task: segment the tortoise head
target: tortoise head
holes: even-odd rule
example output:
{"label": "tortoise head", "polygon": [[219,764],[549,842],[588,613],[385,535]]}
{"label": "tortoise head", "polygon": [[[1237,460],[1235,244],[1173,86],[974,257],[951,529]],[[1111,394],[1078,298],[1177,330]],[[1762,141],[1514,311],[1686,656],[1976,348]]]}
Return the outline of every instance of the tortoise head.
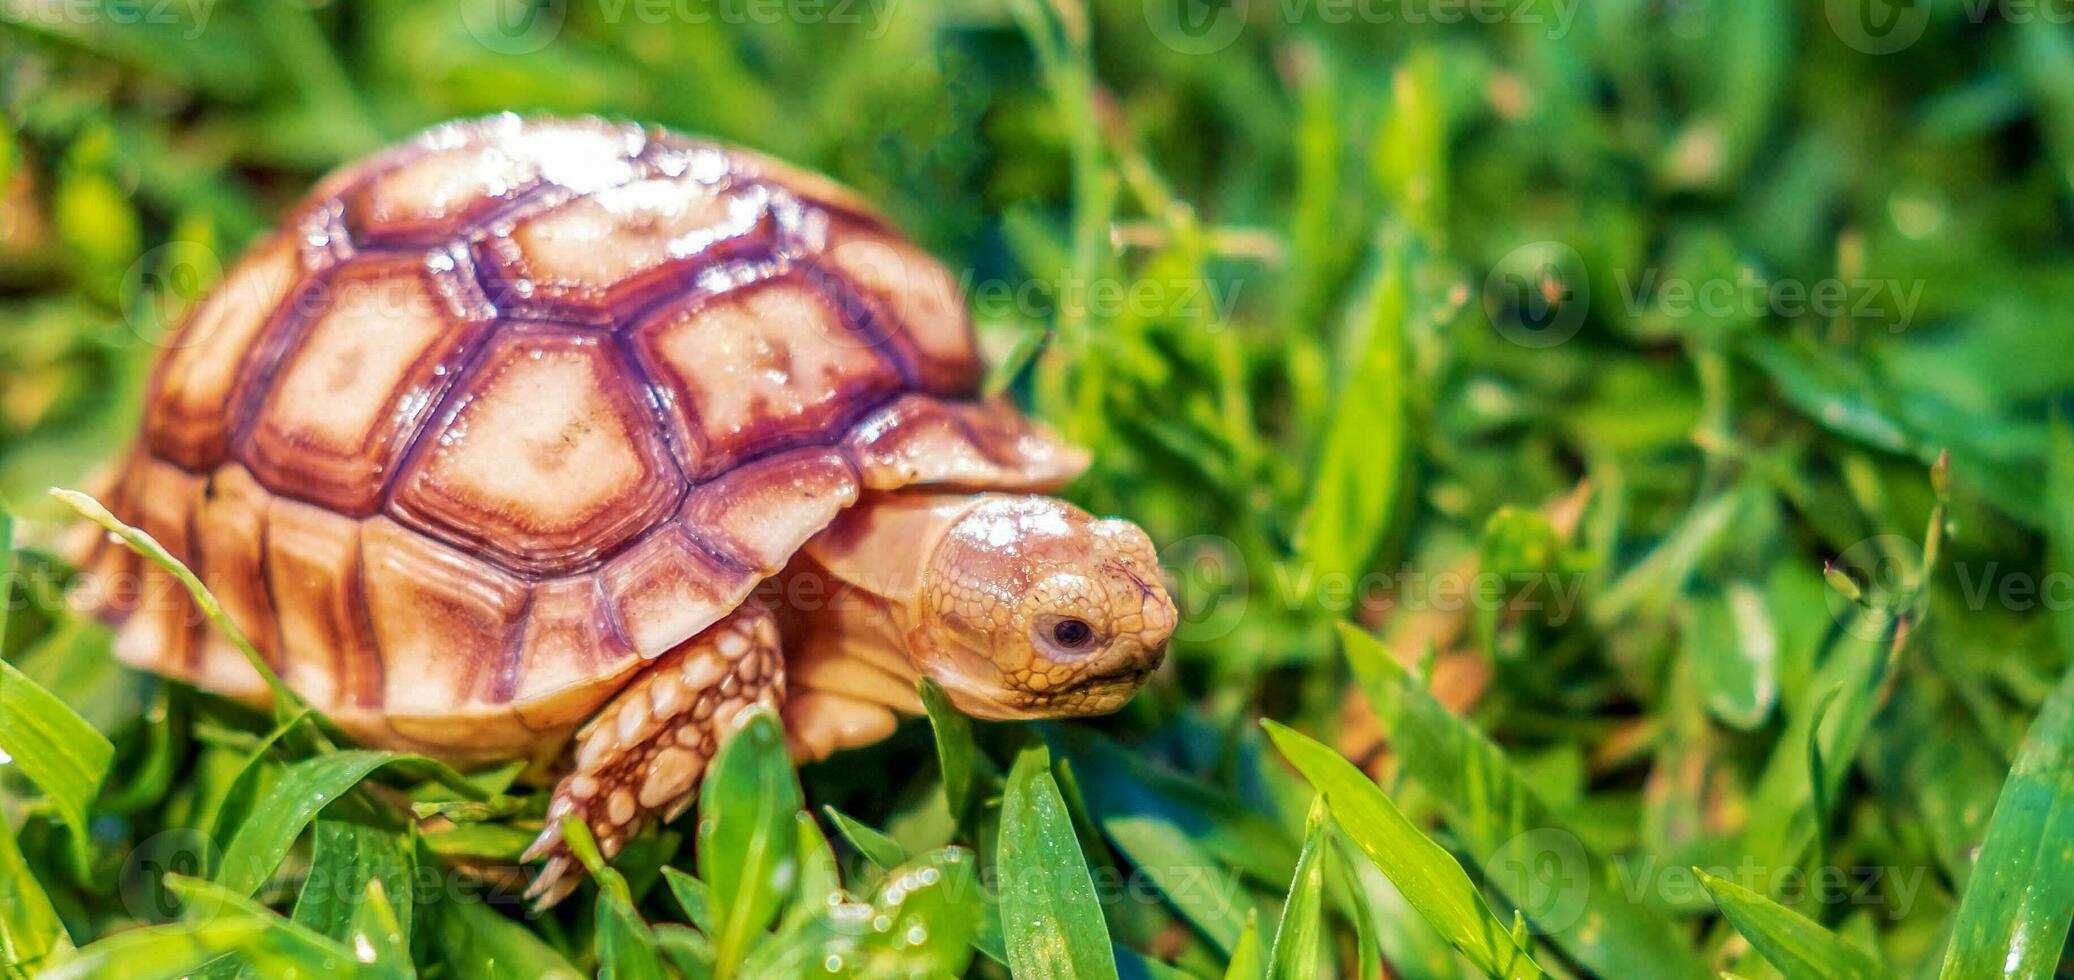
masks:
{"label": "tortoise head", "polygon": [[962,710],[977,717],[997,719],[1097,715],[1115,711],[1132,697],[1162,660],[1178,615],[1163,585],[1152,542],[1140,528],[1124,520],[1100,519],[1068,503],[1044,496],[990,495],[980,498],[948,527],[925,565],[910,644],[916,665],[943,686]]}

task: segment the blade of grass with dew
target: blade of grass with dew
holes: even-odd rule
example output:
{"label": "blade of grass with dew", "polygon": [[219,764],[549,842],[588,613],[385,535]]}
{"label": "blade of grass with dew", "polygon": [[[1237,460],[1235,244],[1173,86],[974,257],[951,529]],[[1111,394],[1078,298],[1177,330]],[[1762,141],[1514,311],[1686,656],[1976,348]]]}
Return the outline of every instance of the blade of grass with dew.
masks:
{"label": "blade of grass with dew", "polygon": [[1008,779],[999,832],[997,865],[1003,884],[1000,911],[1008,963],[1014,976],[1046,980],[1114,980],[1118,975],[1108,930],[1083,852],[1050,769],[1049,752],[1040,745],[1019,752]]}
{"label": "blade of grass with dew", "polygon": [[[0,660],[0,756],[11,758],[13,767],[39,788],[70,829],[76,867],[86,868],[89,857],[89,810],[109,769],[114,745],[68,706],[31,681],[11,664]],[[4,649],[7,627],[13,608],[14,558],[12,517],[4,505],[0,505],[0,649]]]}
{"label": "blade of grass with dew", "polygon": [[[1395,746],[1408,774],[1440,799],[1448,824],[1500,890],[1521,907],[1561,950],[1602,975],[1644,974],[1704,978],[1711,973],[1680,938],[1678,926],[1645,905],[1624,901],[1608,862],[1554,815],[1494,744],[1435,700],[1374,637],[1347,624],[1340,625],[1341,643],[1359,686]],[[1541,857],[1553,846],[1575,866],[1562,868],[1562,881],[1537,879]]]}
{"label": "blade of grass with dew", "polygon": [[1401,238],[1379,241],[1368,283],[1349,320],[1349,362],[1339,385],[1331,420],[1320,449],[1315,478],[1300,519],[1297,548],[1311,576],[1358,575],[1365,569],[1386,536],[1400,486],[1404,440],[1404,322],[1411,312],[1408,252]]}
{"label": "blade of grass with dew", "polygon": [[380,886],[386,897],[393,917],[407,935],[412,930],[414,917],[412,885],[416,868],[411,847],[401,834],[356,820],[320,816],[314,821],[309,870],[290,917],[318,933],[342,940],[349,938],[354,925],[355,908],[372,886]]}
{"label": "blade of grass with dew", "polygon": [[801,927],[803,923],[845,897],[839,869],[832,846],[810,813],[802,810],[793,815],[799,871],[793,893],[788,899],[787,908],[778,928],[781,933]]}
{"label": "blade of grass with dew", "polygon": [[1272,943],[1267,975],[1270,980],[1303,980],[1316,974],[1320,956],[1320,944],[1323,932],[1323,902],[1326,862],[1329,845],[1330,815],[1325,796],[1321,793],[1314,798],[1308,818],[1304,845],[1294,870],[1288,894]]}
{"label": "blade of grass with dew", "polygon": [[1960,905],[1941,975],[1944,980],[1993,975],[2032,978],[2051,978],[2062,959],[2074,913],[2074,668],[2070,668],[2038,715],[2001,792]]}
{"label": "blade of grass with dew", "polygon": [[352,750],[306,759],[289,766],[265,798],[258,801],[227,846],[215,879],[226,889],[240,895],[251,896],[271,878],[305,828],[326,807],[380,769],[390,766],[423,767],[447,777],[441,780],[460,793],[471,794],[480,792],[444,765],[420,756],[367,750]]}
{"label": "blade of grass with dew", "polygon": [[816,915],[796,933],[776,935],[759,945],[740,975],[748,977],[783,977],[825,975],[849,978],[947,977],[963,975],[972,955],[977,921],[984,903],[974,901],[979,889],[975,858],[968,850],[954,847],[937,850],[888,873],[867,902],[821,903]]}
{"label": "blade of grass with dew", "polygon": [[768,710],[757,710],[723,743],[700,790],[696,862],[700,878],[710,889],[716,918],[714,940],[717,967],[724,976],[747,955],[752,939],[771,925],[797,871],[793,816],[802,806],[801,792],[777,720]]}
{"label": "blade of grass with dew", "polygon": [[822,809],[835,825],[838,833],[868,861],[881,870],[889,870],[906,862],[909,856],[901,845],[887,834],[852,818],[830,805]]}
{"label": "blade of grass with dew", "polygon": [[417,975],[410,956],[408,932],[378,879],[368,879],[354,915],[347,940],[356,957],[363,964],[362,975],[385,980],[410,980]]}
{"label": "blade of grass with dew", "polygon": [[1693,869],[1721,912],[1767,961],[1789,980],[1879,980],[1887,975],[1870,957],[1813,921],[1731,881]]}
{"label": "blade of grass with dew", "polygon": [[1264,719],[1262,723],[1278,750],[1326,799],[1339,826],[1395,884],[1420,914],[1486,976],[1530,980],[1545,975],[1541,968],[1512,942],[1508,927],[1497,918],[1460,865],[1451,855],[1411,824],[1377,785],[1333,749],[1277,723]]}
{"label": "blade of grass with dew", "polygon": [[0,816],[0,965],[19,966],[34,965],[49,955],[69,952],[74,947],[48,895],[27,866],[13,830],[4,816]]}

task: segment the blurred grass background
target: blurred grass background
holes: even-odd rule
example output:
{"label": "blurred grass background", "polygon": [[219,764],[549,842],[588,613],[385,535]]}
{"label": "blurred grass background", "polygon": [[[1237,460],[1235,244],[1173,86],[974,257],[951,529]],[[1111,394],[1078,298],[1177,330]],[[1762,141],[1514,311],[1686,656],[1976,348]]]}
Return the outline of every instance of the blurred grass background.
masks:
{"label": "blurred grass background", "polygon": [[[1307,799],[1253,725],[1269,716],[1341,749],[1466,866],[1499,912],[1530,911],[1536,960],[1559,975],[1673,970],[1594,947],[1561,912],[1493,881],[1508,840],[1535,827],[1407,758],[1419,714],[1357,699],[1332,623],[1368,626],[1467,727],[1428,727],[1441,742],[1486,736],[1600,877],[1596,901],[1635,907],[1695,963],[1771,975],[1682,869],[1697,864],[1808,915],[1896,975],[1936,976],[2006,776],[2072,657],[2074,585],[2057,562],[2074,529],[2074,442],[2058,426],[2074,377],[2074,34],[2054,8],[1953,0],[1643,0],[1361,3],[830,3],[181,0],[136,4],[0,2],[0,491],[25,514],[25,593],[5,652],[114,741],[88,865],[65,869],[59,848],[25,848],[77,941],[120,930],[139,914],[121,889],[134,842],[194,822],[253,744],[222,707],[108,667],[105,637],[55,609],[51,485],[76,486],[129,438],[155,341],[240,250],[327,169],[444,119],[505,110],[614,114],[735,141],[824,171],[862,190],[961,276],[1004,386],[1098,456],[1076,499],[1141,521],[1161,544],[1186,609],[1171,668],[1118,719],[1046,729],[1091,866],[1160,887],[1104,904],[1127,969],[1222,973],[1250,908],[1272,934],[1304,836]],[[910,854],[955,840],[989,852],[994,823],[947,812],[929,727],[912,725],[884,746],[805,772],[806,797],[888,830]],[[1325,958],[1350,972],[1372,942],[1397,976],[1459,976],[1465,963],[1387,882],[1350,861],[1328,876]],[[580,968],[596,966],[587,911],[530,926]],[[1209,868],[1235,883],[1221,913],[1181,898],[1167,868]],[[977,743],[1002,765],[1035,731],[983,726]],[[2041,935],[2066,934],[2064,885],[2031,904]],[[1447,599],[1445,572],[1500,576],[1486,600]],[[59,822],[30,805],[23,842],[61,840]],[[1849,877],[1844,894],[1788,886],[1824,868]],[[2064,766],[2033,788],[2070,809]],[[2049,975],[2061,957],[2051,942],[2022,962]],[[1943,503],[1930,474],[1941,451],[1951,460]],[[35,797],[14,780],[0,790],[11,809]]]}

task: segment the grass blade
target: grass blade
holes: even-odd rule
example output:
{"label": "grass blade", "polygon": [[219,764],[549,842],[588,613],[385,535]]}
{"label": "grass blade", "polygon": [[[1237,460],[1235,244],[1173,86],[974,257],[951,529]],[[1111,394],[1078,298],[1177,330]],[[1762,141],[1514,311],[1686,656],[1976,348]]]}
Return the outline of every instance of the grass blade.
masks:
{"label": "grass blade", "polygon": [[366,972],[375,977],[407,980],[416,974],[411,960],[407,931],[387,897],[380,879],[368,879],[350,929],[350,944],[355,956],[369,968]]}
{"label": "grass blade", "polygon": [[1264,980],[1266,967],[1263,961],[1259,935],[1258,918],[1256,913],[1249,913],[1246,924],[1234,946],[1223,975],[1224,980]]}
{"label": "grass blade", "polygon": [[978,779],[978,769],[982,760],[973,736],[971,720],[954,706],[939,684],[925,676],[919,683],[920,696],[929,719],[942,771],[943,789],[947,805],[954,819],[962,822],[966,819]]}
{"label": "grass blade", "polygon": [[[1561,950],[1602,975],[1649,975],[1706,978],[1710,972],[1680,940],[1678,927],[1645,905],[1627,901],[1613,882],[1609,862],[1554,815],[1497,747],[1467,723],[1445,710],[1371,635],[1342,624],[1341,642],[1362,690],[1396,747],[1409,775],[1439,798],[1450,827],[1473,854],[1481,856],[1485,873]],[[1553,875],[1544,875],[1542,857],[1553,853],[1561,865]]]}
{"label": "grass blade", "polygon": [[380,885],[400,929],[409,936],[413,921],[412,884],[415,866],[408,842],[397,833],[356,821],[319,817],[315,822],[309,872],[293,909],[292,918],[317,932],[343,941],[351,936],[357,908],[371,886]]}
{"label": "grass blade", "polygon": [[822,808],[843,838],[871,863],[882,870],[889,870],[906,862],[909,857],[901,845],[888,835],[848,816],[832,806]]}
{"label": "grass blade", "polygon": [[1384,243],[1352,324],[1351,364],[1340,382],[1338,399],[1323,442],[1311,493],[1303,511],[1298,549],[1316,576],[1357,575],[1364,569],[1385,536],[1397,496],[1404,436],[1404,323],[1410,309],[1407,257],[1400,242]]}
{"label": "grass blade", "polygon": [[595,933],[593,943],[599,962],[599,976],[608,980],[665,980],[662,954],[652,930],[634,907],[632,894],[625,878],[619,871],[607,865],[586,825],[574,815],[563,817],[563,838],[568,848],[595,880],[598,894],[594,906]]}
{"label": "grass blade", "polygon": [[204,925],[222,918],[245,918],[262,924],[264,928],[240,945],[236,956],[261,976],[352,976],[355,959],[346,946],[280,916],[247,897],[211,882],[175,875],[167,878],[167,887],[186,902],[184,916],[189,922]]}
{"label": "grass blade", "polygon": [[1329,812],[1324,795],[1320,794],[1314,799],[1308,819],[1304,846],[1294,871],[1287,900],[1273,940],[1267,976],[1271,980],[1301,980],[1315,975],[1319,959],[1319,946],[1323,931],[1323,894],[1330,825]]}
{"label": "grass blade", "polygon": [[1512,942],[1508,928],[1494,914],[1456,860],[1410,823],[1382,791],[1352,764],[1325,745],[1270,720],[1261,722],[1278,749],[1326,799],[1337,822],[1353,841],[1391,879],[1417,911],[1487,976],[1528,980],[1542,976],[1544,971]]}
{"label": "grass blade", "polygon": [[1940,976],[1946,980],[1977,976],[2050,977],[2060,962],[2074,914],[2074,669],[2070,669],[2037,717],[2000,794],[1961,903]]}
{"label": "grass blade", "polygon": [[[421,765],[444,771],[445,767],[426,758],[391,752],[352,750],[303,760],[287,768],[269,793],[258,802],[227,845],[216,882],[237,895],[251,896],[274,874],[302,831],[326,807],[377,770],[390,765]],[[467,782],[455,775],[448,784],[458,791],[477,793]]]}
{"label": "grass blade", "polygon": [[110,742],[62,702],[38,686],[10,664],[0,661],[0,752],[13,759],[12,766],[37,785],[71,831],[74,854],[81,868],[87,863],[88,811],[107,773],[114,749]]}
{"label": "grass blade", "polygon": [[581,975],[557,952],[525,926],[501,914],[479,897],[465,894],[453,896],[432,906],[437,956],[458,976],[489,980],[577,980]]}
{"label": "grass blade", "polygon": [[666,883],[673,896],[686,915],[686,921],[702,933],[711,934],[713,927],[712,896],[706,885],[691,875],[673,867],[665,866],[661,872]]}
{"label": "grass blade", "polygon": [[1811,920],[1737,884],[1694,869],[1728,921],[1789,980],[1873,980],[1887,975],[1868,956]]}
{"label": "grass blade", "polygon": [[723,974],[741,961],[754,937],[770,926],[798,871],[792,817],[802,806],[800,790],[775,716],[758,709],[723,743],[701,791],[696,861],[700,879],[709,887],[714,905],[716,962]]}
{"label": "grass blade", "polygon": [[[197,576],[148,534],[123,523],[91,496],[77,491],[54,489],[50,493],[85,518],[115,535],[136,553],[173,575],[191,597],[206,619],[229,639],[268,686],[273,696],[276,714],[282,718],[295,711],[309,708],[305,700],[282,682],[244,633],[227,615],[219,602]],[[322,716],[312,713],[328,731],[336,730]]]}
{"label": "grass blade", "polygon": [[23,857],[13,830],[4,817],[0,817],[0,965],[32,964],[53,953],[63,953],[72,949],[72,945],[47,894],[31,873]]}
{"label": "grass blade", "polygon": [[1048,750],[1038,745],[1021,751],[1009,775],[1001,820],[997,861],[1003,884],[1001,913],[1009,967],[1017,978],[1076,980],[1114,980],[1118,974],[1107,927],[1084,857],[1057,785],[1051,774]]}
{"label": "grass blade", "polygon": [[[15,768],[41,789],[70,829],[77,866],[85,868],[88,858],[88,810],[106,775],[113,752],[113,744],[69,707],[30,680],[11,664],[0,660],[0,755],[11,758]],[[14,556],[12,516],[0,507],[0,649],[4,649],[8,619],[13,609]]]}
{"label": "grass blade", "polygon": [[95,980],[118,975],[129,980],[164,980],[191,975],[210,962],[257,940],[269,928],[266,922],[243,916],[227,916],[200,923],[175,923],[120,932],[85,946],[53,963],[50,968],[36,975],[41,980]]}

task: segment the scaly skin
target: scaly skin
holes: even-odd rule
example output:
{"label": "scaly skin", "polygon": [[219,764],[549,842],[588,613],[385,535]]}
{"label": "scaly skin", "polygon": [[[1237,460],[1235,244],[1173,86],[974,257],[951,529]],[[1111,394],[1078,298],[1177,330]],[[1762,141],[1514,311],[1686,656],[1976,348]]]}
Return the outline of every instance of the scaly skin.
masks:
{"label": "scaly skin", "polygon": [[[912,686],[924,674],[942,685],[962,711],[991,719],[1081,716],[1112,712],[1127,702],[1161,661],[1177,614],[1162,585],[1150,538],[1126,521],[1099,519],[1076,507],[1042,495],[903,495],[868,499],[809,544],[806,553],[823,572],[857,593],[831,596],[814,609],[787,609],[785,644],[802,657],[800,687],[784,710],[795,754],[810,759],[884,736],[894,717],[917,710]],[[609,859],[656,814],[669,821],[688,807],[719,742],[746,707],[784,702],[786,679],[776,614],[754,601],[647,667],[578,735],[575,770],[557,786],[545,829],[525,858],[548,860],[529,892],[544,908],[568,894],[577,880],[559,828],[565,816],[582,818]]]}
{"label": "scaly skin", "polygon": [[753,705],[776,709],[783,697],[783,660],[773,616],[767,609],[752,602],[647,667],[576,736],[575,770],[559,782],[547,815],[547,825],[522,859],[547,861],[526,894],[544,909],[567,895],[580,880],[562,836],[562,819],[573,814],[583,820],[607,860],[656,815],[672,821],[695,801],[697,787],[722,738]]}

